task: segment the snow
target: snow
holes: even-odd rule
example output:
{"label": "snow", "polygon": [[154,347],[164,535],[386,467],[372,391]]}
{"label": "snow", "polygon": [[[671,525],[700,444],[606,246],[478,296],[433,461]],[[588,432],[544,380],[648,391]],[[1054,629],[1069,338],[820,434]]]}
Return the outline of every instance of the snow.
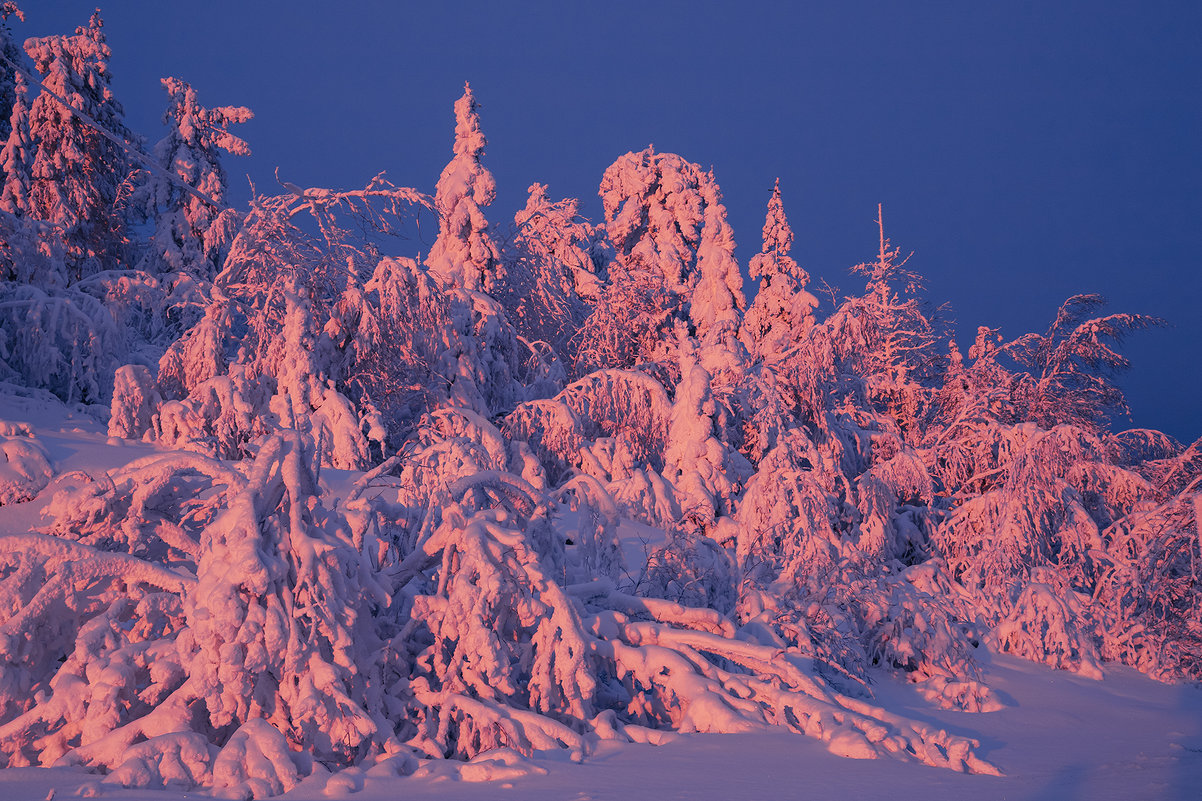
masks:
{"label": "snow", "polygon": [[[927,715],[935,725],[969,734],[985,743],[985,755],[1003,771],[1003,777],[967,775],[889,759],[859,760],[853,766],[816,740],[780,733],[677,735],[658,746],[607,741],[580,764],[549,755],[525,761],[503,748],[458,767],[427,762],[420,772],[411,757],[391,757],[376,767],[312,776],[282,797],[296,801],[321,801],[330,797],[375,801],[399,797],[422,801],[469,801],[510,798],[537,801],[675,798],[772,800],[796,797],[801,791],[814,797],[879,797],[960,801],[968,797],[1013,799],[1076,798],[1104,801],[1193,799],[1202,783],[1202,691],[1196,687],[1158,683],[1128,669],[1110,668],[1100,683],[1003,655],[994,655],[985,669],[1007,705],[1002,710],[982,715],[930,710],[907,684],[881,678],[877,692],[892,709]],[[13,768],[0,772],[0,792],[13,799],[45,799],[53,788],[61,800],[96,782],[93,775],[70,769]],[[109,801],[172,801],[196,797],[196,792],[135,790],[99,783],[100,797]]]}
{"label": "snow", "polygon": [[54,473],[49,457],[28,426],[10,424],[0,421],[0,505],[19,503],[34,498],[48,484]]}

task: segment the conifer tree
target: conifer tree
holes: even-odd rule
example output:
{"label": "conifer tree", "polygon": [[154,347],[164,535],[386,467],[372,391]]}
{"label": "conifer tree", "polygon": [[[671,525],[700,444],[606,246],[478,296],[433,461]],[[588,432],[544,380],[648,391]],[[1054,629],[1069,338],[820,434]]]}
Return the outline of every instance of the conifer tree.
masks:
{"label": "conifer tree", "polygon": [[681,380],[676,387],[664,452],[665,474],[672,482],[677,492],[683,511],[696,517],[703,527],[708,528],[718,516],[733,514],[736,498],[744,481],[751,476],[751,467],[740,454],[731,451],[722,438],[718,406],[712,392],[710,375],[699,359],[701,348],[695,348],[687,338],[679,347]]}
{"label": "conifer tree", "polygon": [[748,354],[737,337],[746,303],[743,293],[742,276],[734,255],[734,236],[726,217],[726,212],[716,180],[711,170],[700,188],[705,204],[702,229],[697,254],[697,282],[689,300],[689,317],[691,329],[699,344],[698,360],[718,384],[730,384],[744,373]]}
{"label": "conifer tree", "polygon": [[[17,99],[17,81],[20,74],[7,63],[0,61],[0,141],[6,141],[11,130],[10,118],[13,107]],[[0,53],[6,61],[12,64],[19,64],[21,57],[20,49],[8,25],[8,18],[12,16],[24,22],[24,15],[17,3],[10,0],[0,4]]]}
{"label": "conifer tree", "polygon": [[607,232],[616,249],[617,269],[624,271],[643,269],[660,274],[672,299],[687,298],[697,281],[697,250],[701,239],[706,201],[702,191],[709,178],[698,166],[672,153],[656,153],[653,146],[638,153],[627,153],[616,160],[605,172],[600,187]]}
{"label": "conifer tree", "polygon": [[481,129],[477,103],[469,85],[465,83],[464,94],[455,104],[456,126],[453,158],[444,169],[437,184],[435,206],[439,216],[439,234],[426,260],[429,270],[443,286],[491,293],[498,287],[502,272],[499,252],[489,232],[489,226],[482,210],[495,199],[495,182],[490,172],[482,165],[481,160],[487,142]]}
{"label": "conifer tree", "polygon": [[28,90],[23,74],[17,73],[15,77],[14,99],[10,121],[10,128],[0,155],[0,170],[3,174],[3,187],[0,191],[0,209],[19,217],[26,216],[29,211],[33,161],[35,151],[30,130]]}
{"label": "conifer tree", "polygon": [[32,167],[31,216],[60,226],[65,240],[69,273],[72,280],[116,266],[121,260],[126,246],[126,227],[119,204],[120,187],[129,174],[124,150],[86,123],[50,92],[89,115],[98,125],[117,137],[132,138],[122,122],[123,110],[111,91],[108,61],[112,53],[103,34],[103,21],[96,11],[87,26],[77,28],[74,36],[56,35],[26,40],[25,48],[48,90],[39,94],[31,106],[31,132],[38,149]]}
{"label": "conifer tree", "polygon": [[186,82],[174,77],[160,81],[171,99],[163,118],[169,132],[154,148],[154,158],[166,171],[211,200],[207,203],[164,177],[153,176],[146,187],[143,203],[155,223],[146,259],[150,273],[185,272],[196,278],[211,280],[217,273],[223,253],[222,243],[228,236],[212,229],[224,205],[227,186],[226,172],[220,162],[220,152],[248,156],[251,150],[246,142],[228,131],[231,125],[248,121],[254,115],[245,107],[204,108],[197,103],[195,90]]}
{"label": "conifer tree", "polygon": [[944,357],[937,353],[935,321],[920,297],[921,277],[906,268],[907,261],[885,236],[882,217],[878,208],[879,249],[876,260],[858,265],[852,270],[868,278],[864,294],[846,299],[825,322],[823,335],[828,339],[835,366],[845,391],[850,388],[862,395],[868,412],[884,414],[892,425],[908,435],[917,436],[918,417],[926,412],[927,392],[940,378]]}
{"label": "conifer tree", "polygon": [[439,179],[433,204],[439,216],[439,235],[426,259],[427,270],[449,301],[448,315],[454,329],[448,337],[458,343],[437,368],[447,384],[447,395],[452,405],[491,415],[511,408],[525,392],[519,380],[523,365],[534,368],[526,371],[537,375],[537,353],[527,358],[497,296],[504,291],[505,269],[482,209],[495,198],[495,181],[481,162],[486,140],[481,129],[476,100],[468,84],[455,106],[456,120],[454,154]]}
{"label": "conifer tree", "polygon": [[789,254],[795,238],[784,213],[778,178],[769,202],[763,230],[762,251],[750,260],[749,269],[751,277],[760,279],[759,289],[754,300],[746,313],[740,335],[754,358],[773,363],[784,357],[786,351],[808,333],[814,324],[813,312],[818,300],[806,290],[810,276]]}

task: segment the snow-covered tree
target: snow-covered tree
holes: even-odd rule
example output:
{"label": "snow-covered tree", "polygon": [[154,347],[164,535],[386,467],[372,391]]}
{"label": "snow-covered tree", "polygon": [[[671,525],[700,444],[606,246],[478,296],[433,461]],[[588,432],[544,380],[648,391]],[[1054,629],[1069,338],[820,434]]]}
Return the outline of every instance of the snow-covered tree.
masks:
{"label": "snow-covered tree", "polygon": [[382,258],[360,293],[344,293],[326,330],[337,348],[346,353],[349,363],[346,382],[351,396],[376,409],[387,423],[390,437],[413,428],[426,413],[445,403],[461,346],[450,316],[450,303],[428,274],[412,258]]}
{"label": "snow-covered tree", "polygon": [[14,96],[5,144],[0,152],[0,170],[3,174],[3,188],[0,192],[0,210],[18,216],[25,216],[29,211],[35,149],[30,129],[28,89],[23,73],[15,73]]}
{"label": "snow-covered tree", "polygon": [[[1103,532],[1112,520],[1126,517],[1152,489],[1140,476],[1110,465],[1103,442],[1085,430],[1063,425],[1046,432],[1029,422],[1010,428],[995,446],[1003,449],[986,491],[966,499],[941,523],[932,539],[957,580],[976,595],[982,616],[998,625],[1001,646],[1061,666],[1092,672],[1096,654],[1086,617],[1072,605],[1080,603],[1074,593],[1091,596],[1104,569],[1105,538]],[[1047,652],[1040,651],[1039,627],[1049,625],[1047,615],[1055,616],[1055,626],[1065,630],[1064,643],[1047,640]],[[1057,605],[1045,601],[1048,594],[1065,596]]]}
{"label": "snow-covered tree", "polygon": [[878,421],[913,439],[918,436],[920,418],[927,413],[928,395],[941,373],[943,358],[938,351],[934,316],[926,307],[918,293],[922,278],[906,268],[907,261],[884,235],[883,217],[878,209],[879,250],[875,261],[854,266],[853,271],[868,278],[864,294],[846,298],[815,333],[819,348],[802,348],[798,355],[801,365],[791,365],[792,371],[822,372],[823,362],[833,370],[831,391],[869,413],[884,415]]}
{"label": "snow-covered tree", "polygon": [[127,238],[124,211],[120,206],[121,188],[129,173],[125,151],[65,106],[63,101],[89,115],[102,128],[118,138],[132,139],[123,122],[123,109],[111,90],[108,62],[112,53],[103,34],[103,23],[98,12],[93,14],[87,27],[78,27],[74,36],[56,35],[26,40],[25,49],[47,88],[34,99],[30,113],[30,131],[37,148],[32,167],[29,215],[61,227],[66,247],[70,280],[117,266],[126,252]]}
{"label": "snow-covered tree", "polygon": [[171,99],[162,121],[168,126],[168,134],[154,147],[154,158],[167,174],[198,191],[207,201],[183,190],[176,182],[152,173],[141,199],[154,225],[143,266],[150,273],[186,273],[195,278],[211,280],[218,272],[232,234],[227,228],[230,221],[214,226],[225,211],[227,183],[225,171],[220,162],[220,154],[250,155],[247,143],[229,132],[229,126],[252,119],[252,111],[242,107],[204,108],[197,103],[195,90],[179,78],[164,78],[161,83]]}
{"label": "snow-covered tree", "polygon": [[788,351],[807,336],[814,323],[813,311],[818,302],[807,290],[810,275],[789,255],[793,244],[794,236],[784,212],[778,179],[771,196],[763,229],[762,250],[749,261],[749,271],[753,280],[759,277],[760,283],[754,300],[746,312],[740,334],[752,356],[771,364],[786,358]]}
{"label": "snow-covered tree", "polygon": [[594,715],[593,695],[596,684],[591,654],[576,606],[557,581],[555,567],[563,563],[562,543],[549,536],[549,526],[536,494],[513,478],[505,478],[506,494],[516,491],[512,510],[482,511],[463,519],[464,501],[500,479],[484,473],[455,484],[454,496],[467,489],[468,497],[442,513],[443,524],[419,547],[439,558],[430,593],[414,597],[414,629],[426,629],[432,644],[414,657],[411,684],[419,709],[414,721],[418,728],[416,743],[433,756],[460,754],[468,757],[502,745],[528,753],[535,749],[566,747],[582,755],[584,742],[576,731],[559,720],[587,720]]}
{"label": "snow-covered tree", "polygon": [[[10,117],[18,97],[17,80],[20,74],[7,63],[0,62],[0,141],[6,141],[11,131]],[[9,17],[13,17],[24,22],[24,13],[13,0],[7,0],[0,5],[0,52],[7,61],[13,64],[19,64],[21,59],[21,50],[8,24]]]}
{"label": "snow-covered tree", "polygon": [[535,378],[540,372],[537,356],[530,347],[521,345],[501,303],[493,295],[504,290],[505,267],[482,210],[495,198],[495,181],[481,161],[486,142],[480,126],[476,100],[467,84],[463,95],[455,104],[456,121],[454,155],[440,176],[433,204],[439,216],[439,235],[425,261],[429,272],[450,301],[449,315],[461,347],[443,377],[449,382],[449,394],[457,405],[490,415],[510,408],[525,394],[519,377],[532,366]]}
{"label": "snow-covered tree", "polygon": [[735,244],[732,230],[728,223],[720,191],[711,170],[701,188],[704,203],[703,224],[697,251],[697,279],[689,300],[689,318],[691,331],[698,343],[698,361],[718,383],[729,384],[741,379],[746,369],[747,353],[738,336],[746,303],[742,290],[743,279],[734,255]]}
{"label": "snow-covered tree", "polygon": [[4,183],[0,195],[0,374],[23,385],[48,389],[67,401],[101,402],[106,398],[114,361],[126,344],[112,308],[79,287],[68,287],[69,271],[62,225],[38,219],[32,208],[33,169],[36,151],[31,133],[27,89],[23,74],[16,73],[10,130],[0,155]]}
{"label": "snow-covered tree", "polygon": [[[370,368],[371,339],[380,337],[379,314],[365,314],[363,282],[380,263],[375,246],[350,230],[349,225],[363,225],[384,234],[396,231],[410,215],[412,205],[429,203],[419,192],[393,186],[378,176],[365,189],[352,191],[300,190],[282,196],[256,198],[214,283],[202,320],[172,344],[159,362],[164,400],[152,430],[135,434],[231,459],[250,455],[247,450],[264,432],[279,426],[313,432],[324,466],[366,466],[371,441],[382,443],[387,433],[376,407],[365,393],[368,382],[357,380],[360,371]],[[427,319],[421,316],[399,320],[401,325],[421,326]],[[399,376],[409,368],[402,361],[389,367]],[[307,214],[315,231],[294,217]]]}
{"label": "snow-covered tree", "polygon": [[469,85],[465,84],[464,93],[455,105],[455,139],[452,159],[443,170],[438,182],[434,205],[439,217],[439,234],[425,261],[431,273],[443,286],[493,293],[503,277],[503,265],[483,211],[495,199],[495,180],[481,162],[487,142],[481,129],[477,103]]}
{"label": "snow-covered tree", "polygon": [[609,278],[596,303],[578,333],[575,344],[574,367],[578,375],[609,368],[628,369],[648,362],[669,361],[668,342],[673,341],[677,319],[671,304],[664,304],[669,293],[662,276],[656,272],[634,266],[628,261],[619,269],[611,270]]}
{"label": "snow-covered tree", "polygon": [[541,341],[549,344],[560,361],[569,362],[569,342],[588,314],[588,302],[596,299],[600,291],[597,262],[602,258],[595,228],[579,216],[579,202],[574,199],[551,202],[544,185],[535,183],[530,187],[527,205],[515,215],[513,239],[504,250],[505,278],[498,294],[516,331],[531,344]]}
{"label": "snow-covered tree", "polygon": [[668,429],[668,435],[664,453],[665,473],[675,487],[684,512],[695,516],[707,529],[720,517],[734,514],[735,500],[743,482],[751,475],[751,467],[740,453],[731,450],[720,438],[722,429],[717,423],[719,410],[712,391],[709,373],[701,363],[695,348],[687,342],[681,345],[680,381],[676,388]]}
{"label": "snow-covered tree", "polygon": [[739,526],[736,553],[742,575],[756,586],[767,586],[780,579],[801,583],[833,574],[838,559],[845,526],[840,502],[819,471],[823,468],[823,457],[802,429],[794,429],[783,436],[778,444],[760,460],[756,474],[750,478],[738,509]]}
{"label": "snow-covered tree", "polygon": [[639,153],[626,153],[605,171],[600,188],[606,231],[615,248],[615,259],[609,270],[609,292],[616,292],[616,302],[603,296],[582,335],[581,351],[591,359],[621,357],[616,366],[628,367],[640,362],[675,361],[675,320],[683,321],[703,345],[702,360],[711,371],[724,373],[743,360],[737,334],[743,308],[742,279],[733,255],[734,243],[714,175],[674,154],[658,153],[651,147]]}
{"label": "snow-covered tree", "polygon": [[656,153],[653,147],[637,153],[628,153],[618,158],[605,172],[599,190],[604,210],[606,231],[615,247],[617,262],[611,270],[648,269],[660,275],[673,298],[687,297],[697,282],[697,251],[705,222],[706,192],[712,178],[698,166],[670,153]]}
{"label": "snow-covered tree", "polygon": [[1067,300],[1061,307],[1052,325],[1045,334],[1027,334],[1006,345],[1006,353],[1026,369],[1015,390],[1024,417],[1046,427],[1059,423],[1070,423],[1100,432],[1115,415],[1127,415],[1128,411],[1123,394],[1113,382],[1114,374],[1126,368],[1130,362],[1114,348],[1131,332],[1160,324],[1160,320],[1149,316],[1125,313],[1091,317],[1106,301],[1099,295],[1077,295]]}

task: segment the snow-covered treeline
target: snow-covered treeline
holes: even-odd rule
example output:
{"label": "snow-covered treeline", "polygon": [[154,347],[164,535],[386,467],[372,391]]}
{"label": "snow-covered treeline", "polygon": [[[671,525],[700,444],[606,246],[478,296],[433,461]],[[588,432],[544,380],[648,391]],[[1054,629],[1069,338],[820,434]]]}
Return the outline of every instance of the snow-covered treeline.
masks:
{"label": "snow-covered treeline", "polygon": [[[153,148],[125,128],[110,82],[100,14],[72,34],[15,42],[1,29],[0,87],[7,137],[0,155],[0,380],[6,393],[48,392],[107,420],[109,436],[155,444],[156,452],[110,472],[60,474],[32,427],[0,421],[0,504],[42,503],[41,527],[0,535],[0,766],[86,764],[127,785],[201,784],[243,797],[277,794],[318,768],[382,761],[405,773],[421,758],[470,758],[500,746],[527,754],[558,748],[584,759],[601,738],[654,743],[660,731],[736,732],[778,727],[820,739],[842,756],[887,755],[965,771],[994,772],[976,743],[875,705],[874,675],[903,673],[932,704],[979,713],[999,706],[973,655],[988,647],[1091,676],[1120,661],[1162,679],[1202,680],[1202,440],[1187,447],[1154,430],[1114,431],[1127,409],[1115,383],[1124,335],[1160,321],[1105,310],[1096,295],[1070,297],[1046,331],[1007,340],[985,326],[964,354],[880,223],[874,258],[853,268],[855,291],[820,304],[798,262],[779,184],[769,198],[760,251],[747,266],[759,290],[747,293],[715,173],[654,148],[620,156],[601,178],[602,222],[583,220],[576,199],[553,200],[539,183],[510,223],[486,217],[495,193],[478,106],[469,87],[456,103],[453,154],[431,194],[376,178],[359,190],[304,188],[285,183],[239,210],[228,206],[222,157],[250,152],[230,128],[252,116],[244,107],[204,108],[187,82],[166,78],[165,134]],[[401,235],[419,219],[435,219],[439,235],[423,259]]]}

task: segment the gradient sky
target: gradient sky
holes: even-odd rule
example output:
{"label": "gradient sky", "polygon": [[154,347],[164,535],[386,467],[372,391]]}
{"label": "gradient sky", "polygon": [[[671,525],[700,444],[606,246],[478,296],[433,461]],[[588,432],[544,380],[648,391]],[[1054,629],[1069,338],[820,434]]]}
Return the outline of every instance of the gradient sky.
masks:
{"label": "gradient sky", "polygon": [[[469,79],[479,100],[499,200],[488,211],[491,222],[511,221],[532,181],[546,182],[553,197],[580,196],[587,216],[600,217],[596,191],[603,171],[618,155],[650,144],[716,169],[744,264],[758,249],[765,207],[776,176],[797,241],[793,255],[816,277],[849,291],[859,288],[845,268],[875,255],[875,204],[884,203],[887,233],[926,278],[931,300],[951,303],[965,350],[979,324],[1000,328],[1007,337],[1046,328],[1062,300],[1081,291],[1105,294],[1114,310],[1163,316],[1173,328],[1137,334],[1125,348],[1135,365],[1124,380],[1137,426],[1160,428],[1188,442],[1202,434],[1202,3],[1196,2],[736,2],[475,3],[323,2],[110,0],[103,9],[112,57],[113,85],[132,129],[156,141],[165,97],[157,79],[173,74],[194,84],[204,105],[249,105],[257,118],[240,129],[255,155],[227,161],[235,198],[245,202],[247,173],[264,192],[275,186],[272,171],[297,184],[354,188],[384,169],[391,180],[430,192],[451,152],[454,102]],[[14,25],[18,37],[67,32],[86,21],[96,0],[23,0],[28,22]]]}

